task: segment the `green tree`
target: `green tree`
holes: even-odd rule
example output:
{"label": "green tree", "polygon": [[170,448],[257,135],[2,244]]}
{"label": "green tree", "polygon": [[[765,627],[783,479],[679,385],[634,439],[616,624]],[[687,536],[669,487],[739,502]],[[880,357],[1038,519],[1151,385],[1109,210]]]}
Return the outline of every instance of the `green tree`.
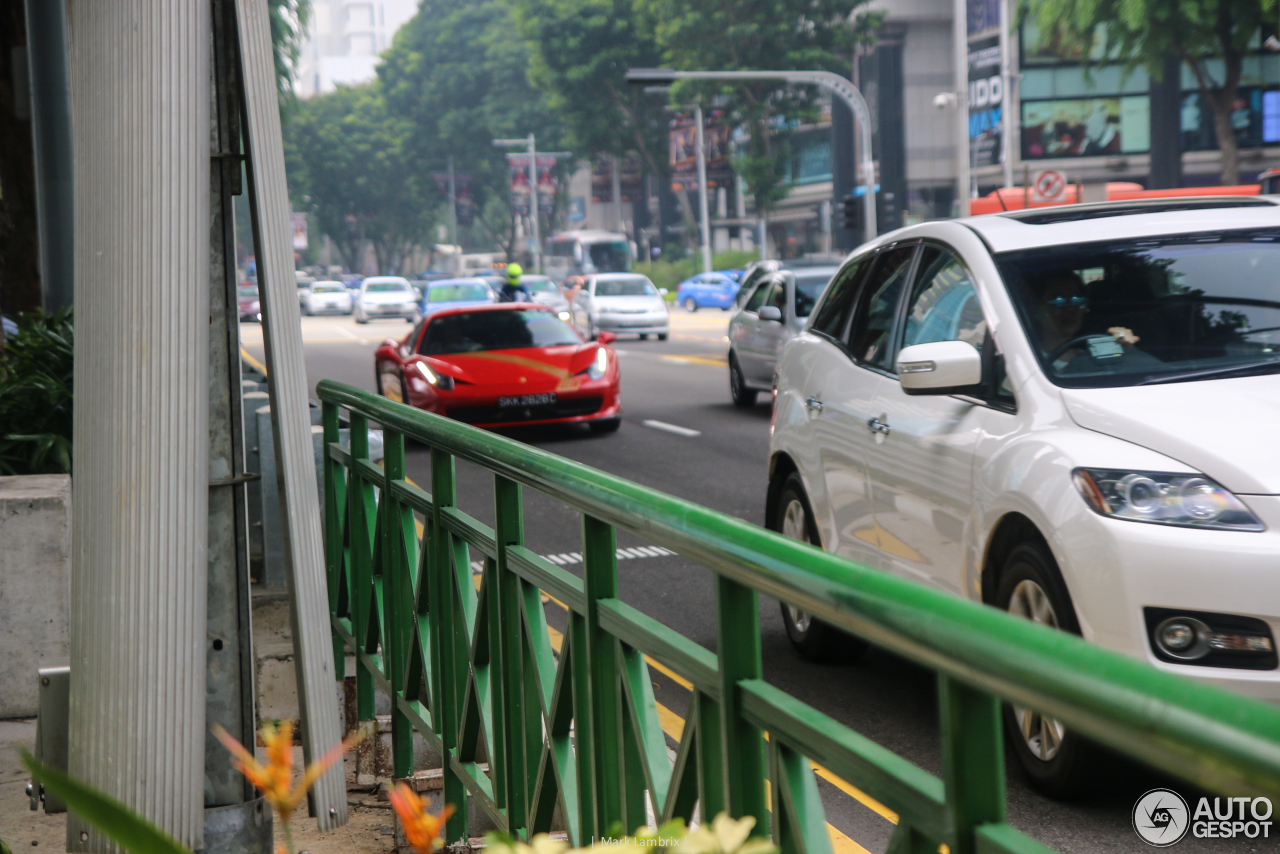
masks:
{"label": "green tree", "polygon": [[1277,0],[1027,0],[1019,17],[1033,16],[1041,31],[1041,45],[1052,46],[1057,52],[1080,57],[1086,66],[1121,60],[1131,69],[1144,65],[1152,76],[1159,80],[1166,56],[1177,56],[1192,71],[1202,98],[1212,113],[1215,135],[1221,151],[1221,179],[1225,185],[1239,184],[1238,146],[1232,124],[1232,114],[1239,98],[1239,88],[1245,52],[1265,21],[1274,20]]}
{"label": "green tree", "polygon": [[294,80],[311,16],[311,0],[269,0],[268,9],[278,93],[283,107],[292,107],[294,100]]}
{"label": "green tree", "polygon": [[565,144],[583,158],[602,152],[617,156],[629,151],[638,152],[650,173],[665,181],[670,173],[667,151],[667,123],[662,100],[625,81],[628,68],[656,66],[663,59],[652,30],[636,0],[510,0],[530,52],[529,79],[546,94],[547,107],[565,124]]}
{"label": "green tree", "polygon": [[526,43],[520,38],[512,9],[502,0],[423,0],[417,15],[400,28],[378,71],[389,112],[408,123],[407,155],[427,169],[441,169],[451,155],[456,169],[471,173],[471,188],[482,227],[495,236],[504,234],[509,253],[514,249],[514,216],[506,224],[492,223],[492,199],[505,197],[509,190],[509,174],[504,150],[493,147],[491,140],[536,134],[539,148],[550,150],[561,145],[561,122],[528,79],[530,58]]}
{"label": "green tree", "polygon": [[286,128],[286,152],[291,195],[297,210],[310,209],[351,269],[358,269],[365,240],[372,245],[380,271],[401,271],[412,248],[427,241],[433,223],[439,216],[442,200],[437,187],[419,167],[409,145],[413,132],[412,125],[389,110],[377,82],[354,87],[338,87],[337,91],[300,102]]}
{"label": "green tree", "polygon": [[[667,65],[680,70],[828,70],[843,74],[854,45],[872,43],[881,15],[866,12],[867,0],[635,0],[647,19],[654,22],[654,38]],[[726,106],[732,124],[748,128],[750,140],[735,158],[735,168],[743,177],[755,198],[757,209],[765,213],[787,193],[786,164],[789,157],[788,128],[792,123],[816,117],[818,102],[813,87],[791,87],[771,80],[727,85],[685,82],[672,89],[673,104],[698,99],[706,107],[715,99]]]}

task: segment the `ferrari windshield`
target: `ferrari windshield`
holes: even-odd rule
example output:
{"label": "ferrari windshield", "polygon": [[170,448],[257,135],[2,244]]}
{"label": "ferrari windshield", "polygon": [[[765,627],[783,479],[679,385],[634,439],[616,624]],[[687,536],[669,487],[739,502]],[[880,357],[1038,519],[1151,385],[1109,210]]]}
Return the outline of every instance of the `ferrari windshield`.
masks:
{"label": "ferrari windshield", "polygon": [[595,295],[600,297],[615,296],[655,296],[659,293],[654,286],[647,278],[640,276],[634,277],[596,280]]}
{"label": "ferrari windshield", "polygon": [[434,355],[582,344],[582,339],[574,330],[549,311],[490,310],[448,314],[432,320],[425,329],[418,351],[423,355]]}
{"label": "ferrari windshield", "polygon": [[462,284],[434,285],[429,288],[428,301],[434,303],[465,301],[489,301],[493,293],[488,286],[480,283],[468,284]]}
{"label": "ferrari windshield", "polygon": [[1197,233],[1193,234],[1043,248],[998,255],[995,259],[1040,363],[1052,382],[1067,388],[1112,387],[1280,372],[1280,230]]}

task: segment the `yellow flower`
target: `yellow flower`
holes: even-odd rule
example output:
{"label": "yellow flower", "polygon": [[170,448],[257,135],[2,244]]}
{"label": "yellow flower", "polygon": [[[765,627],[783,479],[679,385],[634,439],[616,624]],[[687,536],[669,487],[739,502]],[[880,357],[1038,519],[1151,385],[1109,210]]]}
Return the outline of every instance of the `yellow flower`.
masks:
{"label": "yellow flower", "polygon": [[270,724],[264,724],[257,734],[267,751],[267,763],[260,763],[253,754],[217,724],[213,728],[214,734],[235,757],[234,766],[259,790],[280,816],[281,821],[287,825],[291,815],[321,775],[342,756],[344,752],[364,738],[364,731],[359,731],[333,748],[306,768],[302,778],[296,787],[290,788],[292,775],[293,723],[286,720],[278,728]]}
{"label": "yellow flower", "polygon": [[739,820],[732,819],[727,812],[720,812],[709,825],[705,823],[687,834],[679,847],[681,854],[768,854],[777,850],[773,843],[764,838],[748,839],[756,821],[755,817],[747,816]]}
{"label": "yellow flower", "polygon": [[408,842],[418,854],[433,854],[434,850],[443,844],[440,835],[445,822],[454,813],[454,806],[445,805],[438,816],[428,812],[423,801],[415,791],[401,780],[389,792],[389,798],[392,806],[399,818]]}

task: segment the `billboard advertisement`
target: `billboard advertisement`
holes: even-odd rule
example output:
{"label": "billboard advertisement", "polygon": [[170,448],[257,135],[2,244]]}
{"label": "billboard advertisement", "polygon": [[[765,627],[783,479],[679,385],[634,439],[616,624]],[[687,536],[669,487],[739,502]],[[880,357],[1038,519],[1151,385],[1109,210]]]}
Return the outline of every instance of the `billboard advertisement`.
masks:
{"label": "billboard advertisement", "polygon": [[[621,158],[619,165],[619,179],[621,202],[636,202],[644,197],[644,170],[642,160],[637,152],[629,152]],[[612,202],[612,156],[605,154],[592,157],[592,201],[596,203]]]}
{"label": "billboard advertisement", "polygon": [[1022,103],[1022,155],[1024,159],[1039,159],[1069,157],[1107,156],[1148,151],[1150,144],[1150,125],[1149,100],[1146,96],[1113,97],[1026,102]]}
{"label": "billboard advertisement", "polygon": [[968,46],[968,83],[969,139],[972,168],[998,165],[1001,161],[1003,138],[1002,130],[1003,110],[1005,103],[1003,80],[1001,73],[1002,57],[1000,38],[998,34],[970,40]]}
{"label": "billboard advertisement", "polygon": [[[671,120],[669,132],[669,163],[671,170],[672,190],[698,190],[696,128],[694,117],[681,116]],[[722,120],[721,111],[716,110],[709,114],[704,122],[704,136],[706,147],[706,171],[708,188],[730,185],[734,177],[729,164],[730,127]]]}

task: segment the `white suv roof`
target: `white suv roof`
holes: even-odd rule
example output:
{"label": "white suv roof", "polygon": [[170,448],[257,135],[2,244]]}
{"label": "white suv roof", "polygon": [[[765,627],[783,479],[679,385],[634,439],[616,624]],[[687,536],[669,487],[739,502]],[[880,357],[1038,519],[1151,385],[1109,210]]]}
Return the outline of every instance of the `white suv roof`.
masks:
{"label": "white suv roof", "polygon": [[1254,196],[1149,199],[1039,208],[973,217],[962,221],[985,241],[993,253],[1078,243],[1208,231],[1228,231],[1238,229],[1280,227],[1280,206],[1274,198]]}

